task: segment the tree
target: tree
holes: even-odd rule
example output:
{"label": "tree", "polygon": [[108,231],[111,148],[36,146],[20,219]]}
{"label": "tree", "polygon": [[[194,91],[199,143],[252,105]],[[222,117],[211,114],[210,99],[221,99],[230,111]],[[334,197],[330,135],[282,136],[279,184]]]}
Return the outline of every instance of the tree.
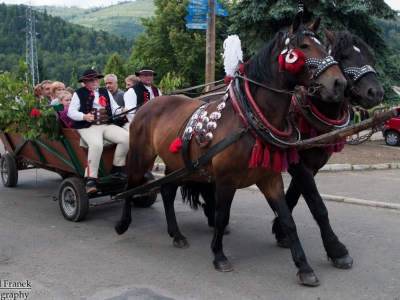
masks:
{"label": "tree", "polygon": [[123,61],[120,56],[116,53],[115,53],[110,56],[110,57],[105,67],[104,72],[103,70],[104,75],[109,74],[114,74],[117,76],[118,80],[118,85],[121,89],[121,87],[125,87],[125,79],[127,76],[127,74],[124,68],[124,64]]}
{"label": "tree", "polygon": [[[205,30],[193,30],[187,28],[185,18],[188,14],[186,7],[190,2],[187,0],[154,0],[154,4],[156,8],[154,17],[147,19],[142,19],[142,25],[146,27],[145,32],[136,39],[136,46],[134,46],[131,60],[137,60],[145,62],[145,65],[149,65],[160,74],[156,79],[160,79],[169,72],[174,72],[181,77],[183,86],[190,86],[204,83],[205,71],[205,53],[206,41]],[[216,43],[216,53],[221,53],[223,40],[227,37],[226,32],[228,20],[219,16],[216,25],[216,30],[217,34]],[[216,68],[216,78],[223,78],[224,75],[223,68]],[[221,56],[216,54],[217,66],[222,66],[222,60]]]}
{"label": "tree", "polygon": [[[346,29],[363,39],[374,51],[377,61],[376,67],[380,81],[386,91],[384,101],[392,105],[400,103],[400,99],[390,86],[395,83],[400,83],[400,69],[391,62],[388,55],[391,51],[383,38],[383,31],[375,21],[374,17],[394,20],[396,13],[382,0],[370,0],[320,1],[302,0],[306,7],[303,18],[305,23],[312,21],[321,16],[323,26],[334,32],[338,32]],[[232,24],[229,29],[230,33],[238,34],[241,39],[245,57],[248,58],[258,51],[266,41],[270,40],[277,32],[289,26],[299,6],[299,1],[291,0],[241,0],[231,8],[231,18]]]}

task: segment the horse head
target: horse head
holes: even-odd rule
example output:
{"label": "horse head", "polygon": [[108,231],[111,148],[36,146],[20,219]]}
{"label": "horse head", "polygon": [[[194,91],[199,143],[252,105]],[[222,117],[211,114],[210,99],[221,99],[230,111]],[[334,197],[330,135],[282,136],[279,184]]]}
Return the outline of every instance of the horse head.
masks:
{"label": "horse head", "polygon": [[347,77],[349,83],[348,84],[345,95],[349,98],[351,103],[356,105],[360,105],[364,108],[370,108],[379,104],[383,98],[384,92],[383,88],[379,82],[374,68],[375,64],[375,60],[373,55],[366,43],[356,36],[347,31],[343,31],[336,36],[335,34],[324,28],[324,32],[327,39],[327,48],[330,53],[339,64]]}
{"label": "horse head", "polygon": [[[327,52],[325,46],[321,41],[320,37],[316,33],[320,24],[319,18],[312,24],[308,27],[302,24],[302,14],[298,13],[295,18],[291,27],[283,36],[280,40],[278,48],[280,48],[280,55],[279,60],[281,68],[281,76],[293,81],[297,85],[307,86],[311,92],[317,94],[323,101],[334,102],[341,101],[344,97],[344,91],[346,87],[346,80],[336,62]],[[296,69],[296,65],[301,67]],[[284,63],[281,62],[284,57]]]}

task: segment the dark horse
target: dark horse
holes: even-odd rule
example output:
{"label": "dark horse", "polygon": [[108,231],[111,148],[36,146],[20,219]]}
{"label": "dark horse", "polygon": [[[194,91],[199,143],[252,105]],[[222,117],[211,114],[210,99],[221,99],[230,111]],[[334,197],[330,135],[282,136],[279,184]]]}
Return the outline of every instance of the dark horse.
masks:
{"label": "dark horse", "polygon": [[[316,285],[318,281],[313,270],[308,264],[297,234],[295,224],[285,200],[283,182],[280,172],[285,169],[286,156],[295,160],[297,153],[287,154],[286,150],[278,147],[297,139],[296,132],[287,120],[291,99],[291,91],[298,85],[309,87],[318,92],[324,101],[339,101],[343,99],[346,81],[337,65],[327,53],[314,31],[318,28],[319,20],[308,28],[301,24],[301,12],[288,30],[277,33],[273,40],[243,66],[241,79],[235,80],[235,86],[230,84],[230,92],[221,99],[210,104],[207,108],[207,112],[219,112],[219,114],[209,114],[211,121],[207,123],[208,132],[194,136],[189,142],[188,151],[178,150],[192,162],[207,151],[208,146],[212,147],[234,132],[242,134],[235,144],[228,147],[214,156],[203,167],[203,177],[198,171],[182,178],[176,178],[162,186],[161,190],[168,226],[168,232],[174,239],[174,246],[184,248],[188,246],[186,239],[179,230],[174,210],[174,201],[177,189],[183,179],[199,182],[207,182],[206,177],[216,181],[215,231],[211,246],[215,258],[213,264],[218,271],[231,271],[232,267],[223,252],[222,240],[224,230],[229,221],[231,204],[236,190],[256,184],[264,195],[275,214],[279,216],[286,235],[291,241],[292,258],[299,270],[297,275],[301,284]],[[184,133],[195,134],[193,128],[185,128],[187,123],[194,120],[200,125],[206,120],[205,112],[201,107],[207,103],[180,96],[160,96],[140,107],[130,127],[130,138],[129,165],[127,191],[142,184],[142,179],[158,154],[166,165],[166,175],[185,167],[182,156],[169,150],[171,144]],[[127,230],[131,222],[131,198],[127,197],[125,202],[122,216],[115,226],[116,233],[122,234]],[[261,139],[261,135],[267,135],[267,138],[276,140],[278,145],[271,148],[271,155],[265,156],[260,164],[260,158],[268,146]],[[239,102],[244,100],[248,105],[251,97],[253,101],[252,107],[257,111],[251,121]],[[267,122],[260,123],[261,129],[268,124],[271,134],[246,124],[264,118]],[[249,84],[252,88],[242,100],[236,100]],[[294,64],[303,59],[304,64]]]}
{"label": "dark horse", "polygon": [[[286,200],[291,212],[297,204],[300,196],[303,196],[312,214],[320,228],[322,238],[325,249],[330,259],[335,252],[339,259],[332,260],[332,264],[341,268],[349,268],[353,262],[346,249],[340,242],[330,226],[327,209],[317,189],[314,177],[321,168],[327,163],[333,152],[339,152],[342,148],[342,141],[336,141],[336,145],[331,145],[327,147],[315,147],[299,151],[300,161],[296,164],[291,164],[287,172],[293,177],[286,193]],[[373,69],[375,62],[373,55],[366,44],[358,37],[353,35],[347,31],[341,32],[337,36],[325,29],[325,33],[328,43],[327,48],[349,78],[349,83],[346,90],[346,96],[352,103],[360,105],[364,108],[370,108],[379,104],[382,100],[384,92]],[[307,105],[313,108],[315,112],[309,109],[308,114],[316,114],[326,123],[319,122],[316,117],[308,116],[298,123],[307,122],[303,126],[299,123],[299,128],[302,133],[302,139],[310,138],[310,133],[314,128],[314,135],[333,130],[339,126],[347,124],[343,116],[348,113],[347,102],[339,103],[322,103],[309,96]],[[274,219],[273,228],[278,246],[289,247],[291,242],[286,237],[278,218]],[[343,120],[341,124],[337,120]]]}

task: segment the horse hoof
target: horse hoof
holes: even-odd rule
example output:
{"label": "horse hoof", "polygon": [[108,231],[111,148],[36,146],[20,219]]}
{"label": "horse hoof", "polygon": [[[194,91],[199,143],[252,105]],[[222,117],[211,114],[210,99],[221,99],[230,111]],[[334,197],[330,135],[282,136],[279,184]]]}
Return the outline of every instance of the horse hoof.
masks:
{"label": "horse hoof", "polygon": [[353,264],[353,259],[348,255],[345,256],[340,258],[328,258],[331,262],[333,266],[338,267],[336,268],[346,269],[350,268]]}
{"label": "horse hoof", "polygon": [[229,225],[227,225],[224,231],[224,235],[229,235],[230,233],[230,229]]}
{"label": "horse hoof", "polygon": [[118,235],[121,235],[125,233],[127,231],[122,229],[121,230],[120,223],[121,222],[117,222],[115,226],[114,227],[115,230]]}
{"label": "horse hoof", "polygon": [[311,274],[297,274],[297,277],[300,284],[308,286],[316,286],[319,284],[319,280],[317,278],[314,273],[309,273]]}
{"label": "horse hoof", "polygon": [[215,261],[214,259],[213,263],[216,270],[222,272],[228,272],[233,271],[233,269],[230,264],[228,260],[220,261]]}
{"label": "horse hoof", "polygon": [[186,239],[182,239],[184,240],[174,240],[173,243],[176,248],[180,248],[184,249],[189,247],[190,246]]}
{"label": "horse hoof", "polygon": [[277,245],[278,246],[284,248],[290,248],[290,244],[288,239],[287,238],[283,238],[281,239],[277,239],[276,243]]}

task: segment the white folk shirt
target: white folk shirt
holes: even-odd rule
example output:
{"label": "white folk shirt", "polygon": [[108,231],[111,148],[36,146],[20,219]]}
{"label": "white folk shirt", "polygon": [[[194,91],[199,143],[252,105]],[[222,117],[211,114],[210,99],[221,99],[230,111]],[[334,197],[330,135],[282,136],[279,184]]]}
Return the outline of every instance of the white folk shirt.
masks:
{"label": "white folk shirt", "polygon": [[[83,121],[84,119],[83,117],[85,114],[79,111],[80,107],[80,101],[79,96],[75,92],[73,96],[74,97],[72,97],[68,112],[68,117],[69,117],[74,120],[79,121]],[[111,109],[113,115],[122,113],[121,109],[119,109],[119,106],[115,101],[111,93],[107,91],[110,99]],[[99,93],[97,89],[94,93],[95,94],[95,98],[93,102],[93,108],[98,108],[96,109],[105,108],[99,104]]]}
{"label": "white folk shirt", "polygon": [[[137,96],[133,88],[129,88],[124,94],[124,96],[125,108],[129,110],[137,106]],[[127,114],[128,121],[130,122],[132,121],[136,111],[132,111]],[[152,88],[148,86],[145,86],[145,88],[149,91],[150,95],[150,100],[154,98],[154,94]],[[158,88],[159,96],[161,96],[162,94]]]}

